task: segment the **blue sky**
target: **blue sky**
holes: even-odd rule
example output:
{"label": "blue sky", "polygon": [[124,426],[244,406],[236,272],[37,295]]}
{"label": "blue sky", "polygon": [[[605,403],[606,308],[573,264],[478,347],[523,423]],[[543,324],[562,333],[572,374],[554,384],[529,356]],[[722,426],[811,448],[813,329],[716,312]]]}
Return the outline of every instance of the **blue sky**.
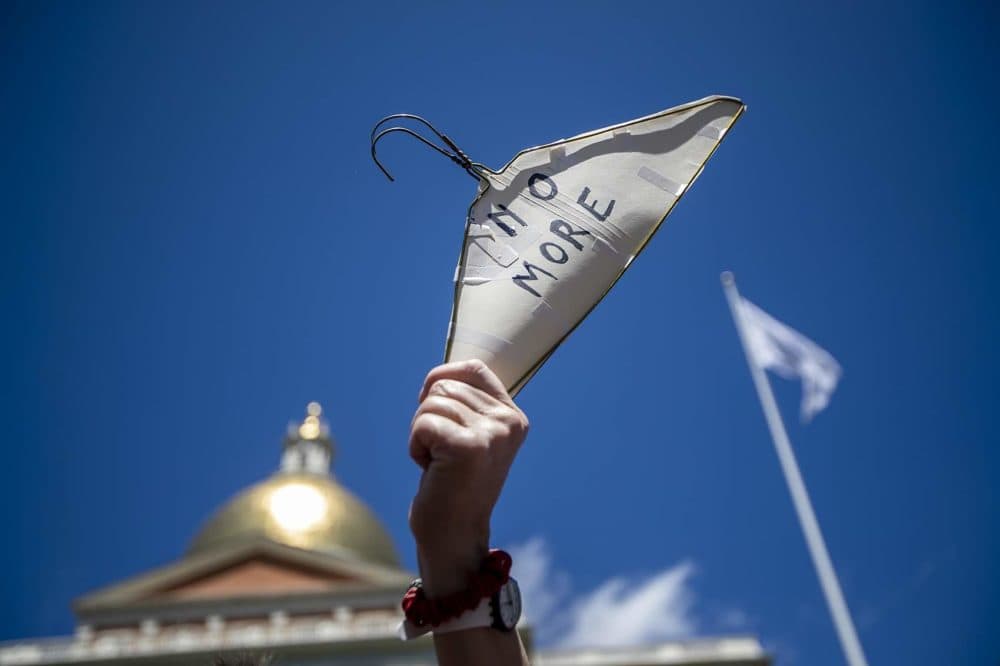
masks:
{"label": "blue sky", "polygon": [[0,9],[0,178],[4,460],[0,470],[1,570],[0,639],[69,632],[73,596],[177,557],[213,507],[276,467],[283,428],[313,399],[323,403],[340,444],[335,473],[381,515],[410,567],[415,565],[405,515],[418,473],[406,454],[406,431],[423,374],[441,358],[451,301],[451,281],[473,182],[455,166],[412,142],[392,137],[379,151],[399,180],[390,185],[368,159],[368,130],[388,112],[418,112],[439,125],[476,160],[499,168],[520,149],[718,93],[744,98],[748,111],[630,272],[518,397],[534,426],[495,516],[494,541],[518,549],[536,579],[537,616],[555,608],[543,631],[550,644],[569,641],[601,600],[648,620],[625,640],[654,640],[666,622],[674,634],[754,633],[786,664],[835,665],[842,661],[719,285],[719,271],[733,269],[746,296],[827,348],[845,369],[831,406],[806,427],[797,422],[798,386],[778,379],[773,384],[864,644],[872,664],[992,664],[1000,655],[1000,503],[997,496],[997,297],[995,9],[966,4],[632,3],[393,5],[314,3],[112,3],[5,3]]}

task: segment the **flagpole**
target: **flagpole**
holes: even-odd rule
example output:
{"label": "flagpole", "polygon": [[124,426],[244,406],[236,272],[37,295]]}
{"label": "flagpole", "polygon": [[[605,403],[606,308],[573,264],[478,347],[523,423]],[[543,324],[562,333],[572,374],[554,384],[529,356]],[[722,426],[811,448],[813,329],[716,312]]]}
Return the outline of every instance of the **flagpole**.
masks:
{"label": "flagpole", "polygon": [[867,662],[850,615],[808,494],[765,371],[753,359],[739,308],[740,298],[733,274],[727,271],[722,274],[721,279],[727,299],[772,438],[793,502],[795,509],[845,656],[850,666],[867,666]]}

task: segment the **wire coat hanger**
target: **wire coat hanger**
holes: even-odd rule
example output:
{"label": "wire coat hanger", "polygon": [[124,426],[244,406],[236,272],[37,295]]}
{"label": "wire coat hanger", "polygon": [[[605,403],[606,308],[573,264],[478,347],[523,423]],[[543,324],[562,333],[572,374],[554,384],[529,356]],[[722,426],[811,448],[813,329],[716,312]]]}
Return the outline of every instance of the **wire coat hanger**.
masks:
{"label": "wire coat hanger", "polygon": [[[401,113],[388,116],[380,120],[373,128],[370,134],[372,159],[391,182],[395,180],[379,159],[376,152],[376,145],[382,138],[391,133],[400,132],[412,136],[460,166],[468,174],[478,181],[485,178],[480,169],[482,165],[475,163],[447,136],[438,130],[427,120],[414,114]],[[420,123],[430,130],[448,149],[443,148],[412,129],[404,126],[395,126],[380,130],[383,125],[392,120],[397,119],[413,120]]]}

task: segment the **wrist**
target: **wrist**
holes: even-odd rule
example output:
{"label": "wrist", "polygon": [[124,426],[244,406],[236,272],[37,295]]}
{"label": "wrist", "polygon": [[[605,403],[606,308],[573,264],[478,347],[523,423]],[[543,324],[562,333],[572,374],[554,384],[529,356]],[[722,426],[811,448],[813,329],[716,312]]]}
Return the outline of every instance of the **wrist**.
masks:
{"label": "wrist", "polygon": [[494,549],[481,561],[477,571],[468,575],[463,589],[447,595],[432,597],[428,595],[420,579],[414,581],[408,589],[400,603],[407,619],[400,625],[400,637],[409,640],[430,631],[440,634],[490,627],[506,631],[513,629],[520,615],[520,595],[517,584],[510,576],[512,562],[509,554],[502,550]]}
{"label": "wrist", "polygon": [[417,558],[424,589],[429,598],[441,597],[462,590],[466,586],[469,575],[478,571],[482,562],[489,552],[489,529],[465,538],[433,543],[421,542],[417,543]]}

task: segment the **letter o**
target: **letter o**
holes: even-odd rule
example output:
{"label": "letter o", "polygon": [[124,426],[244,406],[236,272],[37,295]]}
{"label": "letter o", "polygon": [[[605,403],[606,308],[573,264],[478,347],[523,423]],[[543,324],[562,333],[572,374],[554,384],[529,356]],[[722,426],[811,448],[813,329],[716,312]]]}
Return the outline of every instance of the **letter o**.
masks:
{"label": "letter o", "polygon": [[[532,195],[542,200],[550,200],[555,197],[558,192],[558,189],[555,183],[549,177],[542,173],[534,173],[529,179],[529,189]],[[547,196],[543,196],[536,187],[536,183],[540,180],[544,180],[549,188],[549,192]]]}
{"label": "letter o", "polygon": [[[563,264],[567,262],[569,258],[568,252],[559,245],[553,242],[545,242],[540,246],[539,250],[544,257],[551,262],[558,264]],[[551,254],[549,248],[556,248],[561,255],[561,258],[554,258]]]}

